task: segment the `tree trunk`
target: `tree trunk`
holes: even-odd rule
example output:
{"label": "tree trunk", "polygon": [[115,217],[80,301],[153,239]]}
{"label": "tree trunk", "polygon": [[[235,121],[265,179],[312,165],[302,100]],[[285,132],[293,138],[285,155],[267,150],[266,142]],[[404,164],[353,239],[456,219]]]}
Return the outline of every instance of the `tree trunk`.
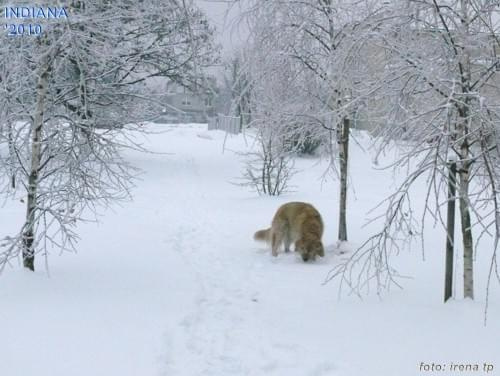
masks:
{"label": "tree trunk", "polygon": [[474,299],[474,291],[473,284],[474,286],[473,273],[473,241],[472,236],[470,212],[468,198],[469,186],[470,162],[464,162],[460,171],[460,203],[461,225],[463,244],[464,274],[463,273],[464,283],[464,297]]}
{"label": "tree trunk", "polygon": [[467,116],[469,115],[467,98],[463,107],[459,109],[459,120],[457,126],[458,134],[462,139],[459,151],[460,159],[457,165],[459,168],[459,203],[461,222],[461,226],[463,249],[464,271],[463,275],[464,291],[464,297],[473,299],[473,286],[474,282],[473,277],[473,243],[471,225],[471,219],[469,203],[469,193],[470,175],[472,163],[470,160],[470,148],[468,136]]}
{"label": "tree trunk", "polygon": [[338,241],[347,241],[347,227],[346,218],[347,196],[347,186],[348,164],[348,152],[350,128],[350,118],[345,117],[339,127],[340,129],[338,133],[340,174],[340,189],[339,212],[339,218]]}
{"label": "tree trunk", "polygon": [[448,186],[448,196],[447,219],[447,232],[446,249],[445,272],[445,282],[444,303],[452,296],[453,272],[454,250],[455,217],[455,207],[456,185],[456,162],[451,161],[448,165],[449,169]]}
{"label": "tree trunk", "polygon": [[[471,66],[469,50],[464,49],[460,57],[460,61],[462,73],[462,91],[464,95],[463,102],[464,104],[459,114],[461,118],[459,123],[460,135],[463,139],[460,146],[460,155],[461,159],[460,174],[460,202],[461,224],[463,240],[464,268],[464,297],[474,299],[473,288],[473,245],[469,204],[469,189],[471,162],[469,159],[470,155],[470,146],[468,136],[468,129],[467,122],[470,121],[471,79]],[[470,20],[469,13],[470,1],[466,0],[461,0],[461,27],[463,35],[470,35]]]}
{"label": "tree trunk", "polygon": [[40,62],[39,71],[39,76],[36,88],[36,104],[32,129],[31,158],[31,166],[29,172],[27,191],[27,204],[26,217],[23,234],[23,264],[25,268],[34,271],[34,261],[35,257],[34,242],[36,219],[37,197],[38,179],[41,157],[42,130],[44,122],[44,108],[48,87],[49,76],[51,68],[51,59],[48,55]]}

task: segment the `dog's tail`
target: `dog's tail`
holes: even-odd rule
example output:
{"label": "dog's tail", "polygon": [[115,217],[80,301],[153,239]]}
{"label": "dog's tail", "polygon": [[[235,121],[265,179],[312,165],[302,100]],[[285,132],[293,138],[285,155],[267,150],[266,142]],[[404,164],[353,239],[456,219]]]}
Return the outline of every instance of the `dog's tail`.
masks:
{"label": "dog's tail", "polygon": [[264,241],[269,243],[270,241],[271,228],[267,229],[265,229],[255,232],[254,236],[254,240],[259,241]]}

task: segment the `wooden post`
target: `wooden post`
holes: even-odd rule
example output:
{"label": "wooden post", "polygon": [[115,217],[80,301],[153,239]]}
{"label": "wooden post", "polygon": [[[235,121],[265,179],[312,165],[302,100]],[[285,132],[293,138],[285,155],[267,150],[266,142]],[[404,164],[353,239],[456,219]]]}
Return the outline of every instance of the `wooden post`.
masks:
{"label": "wooden post", "polygon": [[446,302],[452,295],[453,272],[454,250],[454,238],[455,218],[456,174],[456,162],[450,160],[448,163],[449,174],[448,181],[448,193],[447,216],[447,229],[446,250],[445,273],[445,281],[444,302]]}

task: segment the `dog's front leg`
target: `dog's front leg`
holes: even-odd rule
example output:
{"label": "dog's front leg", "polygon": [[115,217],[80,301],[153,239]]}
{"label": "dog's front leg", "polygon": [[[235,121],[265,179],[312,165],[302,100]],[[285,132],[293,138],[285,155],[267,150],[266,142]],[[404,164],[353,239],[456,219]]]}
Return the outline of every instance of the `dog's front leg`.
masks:
{"label": "dog's front leg", "polygon": [[285,247],[284,251],[286,252],[290,252],[290,246],[292,242],[289,234],[285,234],[284,241],[284,247]]}

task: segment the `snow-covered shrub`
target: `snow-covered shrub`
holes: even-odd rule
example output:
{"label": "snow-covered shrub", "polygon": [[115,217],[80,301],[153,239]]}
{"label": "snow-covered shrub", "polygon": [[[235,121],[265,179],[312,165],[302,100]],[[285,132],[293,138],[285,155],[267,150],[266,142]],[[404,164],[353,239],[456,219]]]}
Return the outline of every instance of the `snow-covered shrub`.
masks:
{"label": "snow-covered shrub", "polygon": [[254,125],[256,128],[256,150],[245,154],[245,167],[243,175],[244,185],[252,187],[260,194],[275,196],[287,191],[289,187],[289,180],[294,175],[293,162],[293,151],[291,151],[285,127],[270,120],[264,120],[261,122],[255,120]]}

